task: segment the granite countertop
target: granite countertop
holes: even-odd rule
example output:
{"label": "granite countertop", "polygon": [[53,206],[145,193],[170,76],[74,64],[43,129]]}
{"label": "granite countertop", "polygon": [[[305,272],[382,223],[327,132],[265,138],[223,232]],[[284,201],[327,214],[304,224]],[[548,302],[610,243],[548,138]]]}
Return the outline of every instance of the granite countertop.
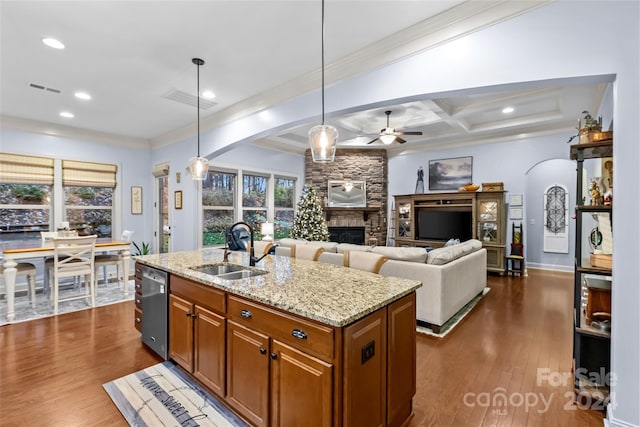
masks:
{"label": "granite countertop", "polygon": [[[203,249],[202,250],[133,257],[136,261],[203,284],[311,319],[336,327],[345,326],[414,291],[422,285],[419,281],[384,276],[329,264],[280,256],[268,255],[256,265],[255,269],[268,271],[268,273],[244,279],[227,280],[196,271],[190,268],[210,264],[221,263],[223,258],[223,249]],[[249,258],[245,252],[230,252],[229,263],[248,266]]]}

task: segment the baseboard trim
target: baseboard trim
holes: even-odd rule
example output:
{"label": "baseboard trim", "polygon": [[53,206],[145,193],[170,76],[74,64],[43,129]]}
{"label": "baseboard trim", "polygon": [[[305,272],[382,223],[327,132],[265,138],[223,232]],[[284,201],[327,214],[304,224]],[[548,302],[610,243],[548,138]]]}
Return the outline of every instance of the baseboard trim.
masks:
{"label": "baseboard trim", "polygon": [[607,414],[604,420],[604,427],[640,427],[640,425],[636,424],[628,423],[628,422],[616,419],[613,415],[613,409],[610,403],[607,407]]}
{"label": "baseboard trim", "polygon": [[569,266],[549,264],[537,263],[527,262],[527,269],[536,269],[556,271],[565,272],[574,272],[573,266]]}

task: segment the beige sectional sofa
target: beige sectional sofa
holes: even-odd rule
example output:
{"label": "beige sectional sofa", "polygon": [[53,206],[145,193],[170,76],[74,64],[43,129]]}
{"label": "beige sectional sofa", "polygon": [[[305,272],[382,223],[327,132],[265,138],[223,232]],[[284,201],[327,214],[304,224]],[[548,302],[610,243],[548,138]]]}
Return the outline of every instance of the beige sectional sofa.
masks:
{"label": "beige sectional sofa", "polygon": [[435,332],[458,311],[485,288],[487,276],[486,263],[486,251],[479,240],[470,240],[456,245],[434,249],[428,252],[424,248],[404,247],[369,246],[327,242],[309,242],[292,239],[281,239],[276,248],[276,255],[289,256],[291,244],[307,244],[323,246],[324,250],[318,261],[343,266],[343,251],[348,250],[370,251],[384,255],[389,259],[381,268],[379,274],[389,276],[420,280],[424,285],[417,290],[417,321],[429,324]]}

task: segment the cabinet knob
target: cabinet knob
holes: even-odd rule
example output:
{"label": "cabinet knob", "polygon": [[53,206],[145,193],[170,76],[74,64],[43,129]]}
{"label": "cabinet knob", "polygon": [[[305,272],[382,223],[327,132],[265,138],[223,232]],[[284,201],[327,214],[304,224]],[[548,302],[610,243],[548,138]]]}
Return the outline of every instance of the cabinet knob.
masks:
{"label": "cabinet knob", "polygon": [[191,317],[192,316],[191,312],[186,312],[186,317]]}
{"label": "cabinet knob", "polygon": [[141,304],[141,300],[137,298],[135,300],[136,305],[137,304]]}
{"label": "cabinet knob", "polygon": [[141,323],[141,318],[137,317],[135,319],[136,323]]}
{"label": "cabinet knob", "polygon": [[261,354],[264,354],[262,355],[266,354],[267,351],[266,350],[264,347],[261,347],[259,350]]}
{"label": "cabinet knob", "polygon": [[193,318],[196,318],[198,316],[196,315],[198,314],[195,313],[191,314],[192,319]]}
{"label": "cabinet knob", "polygon": [[241,317],[246,318],[251,318],[252,316],[252,315],[251,311],[244,309],[240,312]]}
{"label": "cabinet knob", "polygon": [[307,334],[303,331],[299,329],[293,329],[292,334],[292,336],[298,339],[303,339],[301,340],[307,339]]}
{"label": "cabinet knob", "polygon": [[271,353],[270,355],[271,359],[275,360],[278,357],[276,353]]}

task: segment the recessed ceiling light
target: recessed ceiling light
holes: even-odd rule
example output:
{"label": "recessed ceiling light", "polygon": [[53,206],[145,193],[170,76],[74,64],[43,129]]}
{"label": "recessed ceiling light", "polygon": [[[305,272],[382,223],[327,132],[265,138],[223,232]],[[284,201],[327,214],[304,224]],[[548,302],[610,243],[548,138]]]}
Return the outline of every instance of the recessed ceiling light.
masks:
{"label": "recessed ceiling light", "polygon": [[202,93],[202,97],[206,98],[207,99],[212,99],[216,97],[216,96],[212,91],[208,90]]}
{"label": "recessed ceiling light", "polygon": [[92,98],[91,95],[85,92],[82,92],[78,91],[80,92],[75,92],[75,97],[76,97],[83,100],[89,100]]}
{"label": "recessed ceiling light", "polygon": [[60,116],[66,118],[74,118],[74,114],[73,114],[70,112],[64,111],[59,113]]}
{"label": "recessed ceiling light", "polygon": [[513,112],[514,110],[514,108],[512,107],[505,107],[502,111],[503,114],[508,114]]}
{"label": "recessed ceiling light", "polygon": [[57,49],[63,49],[66,47],[63,43],[56,39],[52,38],[41,38],[42,42],[46,45],[52,48]]}

